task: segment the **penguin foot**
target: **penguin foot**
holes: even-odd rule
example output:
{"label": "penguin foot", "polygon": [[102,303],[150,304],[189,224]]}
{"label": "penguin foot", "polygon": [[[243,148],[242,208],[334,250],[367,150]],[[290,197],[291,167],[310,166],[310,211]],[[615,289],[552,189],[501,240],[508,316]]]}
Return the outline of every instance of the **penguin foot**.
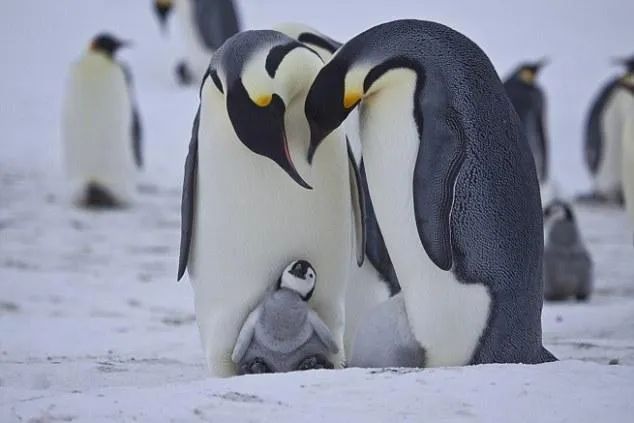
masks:
{"label": "penguin foot", "polygon": [[185,62],[179,62],[176,66],[175,71],[176,77],[179,84],[184,85],[189,85],[193,83],[193,76],[191,71]]}
{"label": "penguin foot", "polygon": [[302,361],[300,363],[297,367],[298,372],[299,371],[315,369],[333,369],[334,365],[322,356],[320,355],[316,355],[314,356],[310,356]]}
{"label": "penguin foot", "polygon": [[256,358],[251,361],[241,365],[241,369],[243,374],[256,374],[273,373],[269,367],[261,358]]}
{"label": "penguin foot", "polygon": [[87,208],[117,208],[121,206],[111,193],[106,189],[95,183],[90,183],[86,188],[84,200],[80,205]]}

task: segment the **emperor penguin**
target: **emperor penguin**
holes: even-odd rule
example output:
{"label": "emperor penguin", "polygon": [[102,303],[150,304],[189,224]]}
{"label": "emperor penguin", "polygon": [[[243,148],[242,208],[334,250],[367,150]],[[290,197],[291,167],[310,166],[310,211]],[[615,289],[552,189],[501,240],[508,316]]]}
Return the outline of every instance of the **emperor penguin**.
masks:
{"label": "emperor penguin", "polygon": [[545,243],[544,260],[544,296],[546,300],[563,300],[569,297],[574,297],[581,302],[588,299],[592,291],[593,285],[593,264],[589,253],[585,247],[581,238],[574,213],[571,205],[561,200],[556,200],[547,206],[544,212]]}
{"label": "emperor penguin", "polygon": [[[306,160],[310,139],[310,131],[304,113],[304,103],[310,84],[323,64],[319,56],[301,44],[275,30],[244,31],[228,39],[214,54],[200,91],[200,105],[194,121],[183,186],[181,248],[178,279],[187,268],[194,291],[196,314],[207,362],[213,376],[231,376],[237,371],[231,359],[232,350],[243,322],[262,297],[271,279],[275,280],[293,257],[307,257],[320,272],[321,283],[308,302],[329,328],[340,352],[326,357],[336,368],[343,364],[344,295],[353,251],[351,235],[354,215],[354,233],[363,236],[363,212],[358,178],[349,178],[355,163],[350,162],[342,131],[333,131],[328,148],[315,157],[311,167]],[[355,239],[355,246],[361,250],[362,240]]]}
{"label": "emperor penguin", "polygon": [[240,31],[240,24],[237,12],[233,0],[154,0],[154,10],[162,27],[165,28],[172,9],[176,12],[177,23],[181,31],[184,50],[184,58],[176,66],[176,75],[178,82],[184,85],[188,85],[193,83],[198,84],[205,73],[211,56],[229,37]]}
{"label": "emperor penguin", "polygon": [[[359,118],[357,110],[353,110],[343,122],[343,126],[350,150],[359,168],[365,201],[365,224],[366,228],[365,247],[365,259],[361,267],[357,266],[356,261],[352,263],[351,275],[346,296],[346,323],[344,342],[346,351],[350,354],[355,336],[359,321],[365,317],[370,310],[401,290],[390,258],[377,222],[367,186],[359,136]],[[300,23],[287,22],[278,25],[273,28],[300,42],[317,52],[326,64],[343,44],[313,28]]]}
{"label": "emperor penguin", "polygon": [[[402,291],[404,307],[414,337],[422,349],[426,367],[489,363],[538,363],[556,359],[543,347],[541,334],[543,229],[538,182],[533,159],[516,114],[490,61],[479,47],[463,35],[438,23],[415,20],[398,20],[376,26],[356,36],[343,45],[317,75],[306,100],[305,111],[311,130],[310,162],[329,134],[339,126],[354,107],[360,106],[360,136],[370,197]],[[382,366],[400,366],[397,361]]]}
{"label": "emperor penguin", "polygon": [[623,161],[626,157],[623,141],[628,137],[628,122],[634,119],[631,108],[634,95],[634,56],[616,61],[623,65],[627,68],[625,73],[611,80],[604,85],[593,102],[587,119],[584,149],[586,165],[593,181],[593,191],[588,195],[579,196],[579,201],[586,201],[622,205],[624,201],[623,184],[623,174],[629,170],[622,167]]}
{"label": "emperor penguin", "polygon": [[67,174],[70,180],[72,201],[77,205],[91,207],[112,207],[129,205],[135,199],[137,168],[141,167],[143,161],[141,147],[142,129],[138,109],[134,100],[131,71],[115,59],[116,52],[128,43],[104,32],[95,37],[87,50],[71,68],[66,93],[62,119],[62,131],[64,159]]}
{"label": "emperor penguin", "polygon": [[534,160],[540,185],[541,197],[543,206],[552,201],[555,194],[549,171],[549,147],[546,120],[546,100],[543,90],[536,81],[538,74],[547,62],[543,59],[539,61],[523,63],[517,67],[504,83],[505,90],[520,119],[521,126],[532,153]]}
{"label": "emperor penguin", "polygon": [[241,329],[232,354],[232,361],[238,365],[241,374],[264,373],[272,373],[314,369],[333,368],[333,364],[325,357],[337,353],[338,348],[328,328],[319,317],[307,304],[315,289],[317,273],[310,263],[305,260],[297,260],[292,262],[285,268],[274,289],[266,294],[263,299],[249,315]]}

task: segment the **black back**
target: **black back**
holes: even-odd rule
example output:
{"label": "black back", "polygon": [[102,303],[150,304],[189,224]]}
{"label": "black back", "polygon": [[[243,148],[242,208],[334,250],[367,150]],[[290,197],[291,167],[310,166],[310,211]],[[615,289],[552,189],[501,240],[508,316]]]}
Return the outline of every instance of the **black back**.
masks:
{"label": "black back", "polygon": [[586,127],[584,150],[584,155],[586,164],[591,174],[594,175],[597,173],[602,157],[603,136],[601,128],[601,122],[602,116],[609,99],[614,91],[619,85],[619,78],[614,78],[602,87],[592,104],[587,120]]}

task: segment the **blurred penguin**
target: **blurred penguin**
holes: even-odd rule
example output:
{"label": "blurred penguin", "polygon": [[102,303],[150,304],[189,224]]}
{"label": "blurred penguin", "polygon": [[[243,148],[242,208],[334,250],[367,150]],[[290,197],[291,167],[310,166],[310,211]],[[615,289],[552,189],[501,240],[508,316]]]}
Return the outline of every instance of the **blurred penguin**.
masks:
{"label": "blurred penguin", "polygon": [[168,17],[172,9],[176,10],[177,20],[181,30],[184,46],[184,59],[179,62],[176,67],[176,75],[178,82],[184,85],[199,83],[206,71],[212,54],[230,37],[240,31],[240,24],[233,0],[154,0],[154,9],[162,27],[166,28]]}
{"label": "blurred penguin", "polygon": [[615,203],[621,206],[624,202],[624,182],[623,177],[631,173],[631,165],[628,170],[627,163],[631,163],[631,150],[632,134],[631,123],[634,118],[633,108],[634,102],[634,56],[614,61],[626,67],[625,73],[608,82],[601,90],[592,104],[587,122],[584,148],[586,164],[593,181],[593,190],[590,194],[582,195],[578,199],[585,202],[604,203]]}
{"label": "blurred penguin", "polygon": [[116,51],[129,44],[109,34],[103,33],[96,36],[80,59],[72,66],[66,94],[62,120],[62,132],[64,147],[64,156],[67,174],[70,179],[72,200],[78,205],[89,207],[114,207],[128,205],[134,198],[137,169],[142,164],[141,143],[141,127],[138,111],[133,100],[131,71],[115,59]]}
{"label": "blurred penguin", "polygon": [[571,205],[560,200],[556,200],[547,207],[544,212],[545,243],[544,256],[544,298],[551,301],[564,300],[571,296],[582,302],[588,299],[592,291],[593,285],[593,264],[590,256],[582,241]]}
{"label": "blurred penguin", "polygon": [[535,162],[541,193],[542,205],[546,205],[554,198],[556,189],[549,175],[549,158],[548,154],[549,146],[546,129],[546,102],[544,93],[541,87],[537,84],[536,79],[542,67],[548,63],[543,59],[537,62],[521,64],[504,83],[507,94],[520,118],[523,130],[530,147]]}

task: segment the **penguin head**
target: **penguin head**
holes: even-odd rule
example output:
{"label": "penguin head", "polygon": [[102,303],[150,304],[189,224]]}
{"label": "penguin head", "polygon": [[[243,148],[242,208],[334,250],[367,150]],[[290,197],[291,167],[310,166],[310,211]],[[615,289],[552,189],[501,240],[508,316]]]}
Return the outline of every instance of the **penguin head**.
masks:
{"label": "penguin head", "polygon": [[118,39],[112,35],[107,33],[101,33],[96,36],[92,41],[90,45],[90,50],[97,52],[102,53],[111,58],[113,57],[120,48],[129,46],[131,44],[129,42]]}
{"label": "penguin head", "polygon": [[274,161],[298,184],[307,189],[311,189],[310,185],[300,176],[292,160],[288,147],[285,120],[286,114],[291,108],[302,107],[310,83],[324,63],[316,53],[300,43],[276,31],[259,30],[241,32],[228,39],[213,56],[209,68],[208,75],[225,99],[227,113],[237,137],[251,151]]}
{"label": "penguin head", "polygon": [[314,292],[317,274],[311,264],[305,260],[297,260],[290,263],[284,270],[278,282],[278,288],[283,288],[291,290],[299,294],[304,301],[308,301]]}
{"label": "penguin head", "polygon": [[173,5],[173,0],[154,0],[154,11],[157,17],[162,28],[166,28],[167,19],[172,9]]}
{"label": "penguin head", "polygon": [[553,200],[544,210],[544,228],[546,237],[548,242],[561,245],[570,245],[576,243],[578,239],[578,233],[576,225],[576,220],[570,204],[561,200]]}
{"label": "penguin head", "polygon": [[521,64],[515,71],[513,76],[518,79],[527,84],[532,85],[535,83],[535,80],[539,72],[544,66],[548,64],[548,59],[544,58],[536,62],[529,62]]}

